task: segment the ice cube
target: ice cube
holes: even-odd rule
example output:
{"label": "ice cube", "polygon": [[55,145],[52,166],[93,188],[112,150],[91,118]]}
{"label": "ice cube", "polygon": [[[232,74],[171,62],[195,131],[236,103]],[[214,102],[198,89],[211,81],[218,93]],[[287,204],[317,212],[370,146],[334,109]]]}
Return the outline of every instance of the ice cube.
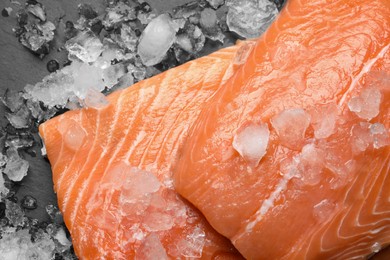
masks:
{"label": "ice cube", "polygon": [[108,7],[106,10],[106,14],[103,20],[103,24],[106,29],[110,29],[117,26],[122,23],[128,21],[137,19],[135,7],[135,3],[131,1],[121,2],[123,1],[121,1],[116,3],[114,7]]}
{"label": "ice cube", "polygon": [[265,154],[268,146],[270,132],[267,123],[255,123],[251,122],[246,124],[245,124],[237,130],[237,132],[233,139],[233,146],[236,151],[250,164],[256,167]]}
{"label": "ice cube", "polygon": [[338,113],[338,109],[336,103],[331,103],[317,106],[312,110],[310,111],[311,119],[311,123],[314,129],[314,134],[317,139],[326,138],[330,136],[330,135],[334,133],[337,115]]}
{"label": "ice cube", "polygon": [[381,91],[375,88],[366,88],[364,89],[363,89],[359,96],[356,96],[352,97],[348,104],[350,111],[355,112],[359,117],[363,119],[370,120],[376,117],[379,113],[382,96]]}
{"label": "ice cube", "polygon": [[138,52],[143,62],[147,66],[151,66],[156,64],[162,61],[167,52],[174,42],[176,33],[175,28],[173,22],[171,18],[168,14],[162,14],[152,20],[147,26],[142,33],[138,47]]}
{"label": "ice cube", "polygon": [[41,3],[36,2],[35,4],[28,4],[26,7],[26,11],[32,14],[38,18],[42,21],[45,22],[46,20],[46,15],[44,7]]}
{"label": "ice cube", "polygon": [[168,260],[168,257],[164,247],[163,246],[159,238],[155,233],[150,233],[144,240],[140,246],[136,251],[135,259],[138,260],[146,260],[144,259],[153,260]]}
{"label": "ice cube", "polygon": [[388,131],[384,125],[380,123],[375,123],[371,125],[370,126],[370,132],[373,137],[373,145],[375,149],[380,149],[378,148],[384,147],[390,144],[390,139]]}
{"label": "ice cube", "polygon": [[281,144],[289,148],[294,150],[298,150],[302,147],[304,140],[306,130],[310,123],[310,115],[301,108],[294,109],[288,109],[281,112],[272,118],[271,121],[272,126],[274,127],[279,137]]}
{"label": "ice cube", "polygon": [[376,242],[371,246],[371,250],[373,253],[377,253],[381,250],[381,246],[380,243]]}
{"label": "ice cube", "polygon": [[227,17],[227,24],[230,30],[245,38],[255,38],[261,35],[268,27],[273,21],[278,13],[278,9],[274,3],[267,0],[227,0],[226,3],[229,7]]}
{"label": "ice cube", "polygon": [[215,28],[217,24],[217,16],[215,10],[214,10],[210,8],[206,8],[204,9],[203,9],[200,15],[200,24],[202,27],[203,28],[207,30]]}
{"label": "ice cube", "polygon": [[87,63],[96,61],[98,57],[99,57],[103,50],[103,45],[99,39],[95,35],[91,30],[87,30],[77,33],[76,37],[72,38],[66,42],[65,47],[69,53],[69,57],[71,60],[75,60],[75,57],[80,60]]}
{"label": "ice cube", "polygon": [[5,92],[4,97],[0,99],[4,104],[5,106],[9,108],[11,112],[16,112],[23,106],[24,102],[24,100],[21,92],[17,92],[9,89],[7,88]]}
{"label": "ice cube", "polygon": [[11,147],[7,149],[7,156],[8,158],[6,166],[4,170],[4,172],[8,177],[10,180],[15,181],[21,181],[27,174],[29,166],[29,163],[25,160],[20,157],[16,148]]}

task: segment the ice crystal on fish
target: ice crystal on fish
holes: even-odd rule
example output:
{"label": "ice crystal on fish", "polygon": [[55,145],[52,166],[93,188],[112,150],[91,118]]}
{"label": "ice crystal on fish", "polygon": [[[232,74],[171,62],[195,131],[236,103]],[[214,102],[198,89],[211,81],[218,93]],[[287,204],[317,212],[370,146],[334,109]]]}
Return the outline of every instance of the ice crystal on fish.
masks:
{"label": "ice crystal on fish", "polygon": [[378,149],[382,147],[386,146],[390,144],[390,138],[389,133],[385,126],[383,124],[379,123],[375,123],[369,126],[371,135],[373,136],[373,144],[374,148]]}
{"label": "ice crystal on fish", "polygon": [[298,167],[300,180],[306,185],[315,185],[319,183],[321,179],[321,175],[323,166],[324,154],[322,150],[318,148],[313,144],[308,144],[303,147],[301,152],[299,156],[299,162]]}
{"label": "ice crystal on fish", "polygon": [[59,125],[59,129],[58,129],[63,136],[64,144],[69,148],[74,150],[78,150],[84,143],[86,138],[86,133],[84,129],[76,122],[72,120],[62,120]]}
{"label": "ice crystal on fish", "polygon": [[136,260],[151,259],[167,260],[168,258],[167,254],[159,238],[156,234],[152,233],[146,237],[140,247],[136,250],[136,254],[135,258]]}
{"label": "ice crystal on fish", "polygon": [[226,4],[227,4],[229,8],[227,16],[227,23],[230,30],[245,38],[255,38],[261,35],[268,27],[273,21],[278,13],[278,9],[274,3],[267,0],[227,0]]}
{"label": "ice crystal on fish", "polygon": [[299,108],[295,109],[288,109],[281,112],[277,115],[272,118],[271,121],[272,126],[274,127],[279,137],[281,144],[291,149],[298,149],[301,147],[304,140],[305,133],[310,123],[310,115],[302,109]]}
{"label": "ice crystal on fish", "polygon": [[190,233],[186,234],[186,238],[177,243],[178,249],[181,255],[181,256],[193,258],[200,258],[202,254],[203,248],[205,244],[206,240],[206,236],[204,231],[202,227],[198,226],[195,226],[193,230],[190,231]]}
{"label": "ice crystal on fish", "polygon": [[330,104],[321,105],[317,107],[315,107],[311,112],[310,110],[311,119],[311,123],[314,129],[314,134],[317,139],[326,138],[330,136],[335,131],[335,127],[338,111],[337,105],[334,103],[328,103]]}
{"label": "ice crystal on fish", "polygon": [[248,125],[244,125],[239,129],[234,137],[233,142],[233,146],[236,151],[249,163],[255,166],[257,166],[262,158],[265,154],[268,146],[269,136],[270,134],[267,123],[254,124],[256,123],[251,123]]}
{"label": "ice crystal on fish", "polygon": [[365,88],[367,89],[363,89],[359,96],[356,96],[352,97],[348,104],[348,106],[351,111],[356,113],[359,117],[363,119],[370,120],[376,117],[379,113],[380,105],[382,97],[381,91],[375,88]]}
{"label": "ice crystal on fish", "polygon": [[155,175],[149,172],[140,170],[135,168],[131,168],[131,170],[127,173],[128,175],[121,194],[121,198],[126,201],[136,201],[141,198],[151,193],[155,192],[159,189],[161,185],[159,181],[155,176]]}
{"label": "ice crystal on fish", "polygon": [[174,217],[169,214],[162,212],[152,212],[148,214],[147,214],[143,220],[143,224],[146,230],[152,232],[168,230],[172,228],[174,224],[174,219],[172,218]]}
{"label": "ice crystal on fish", "polygon": [[147,66],[154,65],[162,61],[168,50],[171,47],[175,40],[176,31],[172,20],[168,14],[162,14],[152,20],[147,26],[142,33],[138,47],[138,52],[143,62]]}
{"label": "ice crystal on fish", "polygon": [[352,146],[355,153],[359,153],[365,151],[373,141],[373,136],[371,135],[369,127],[370,127],[370,124],[366,122],[362,122],[358,124],[357,124],[352,127],[351,132]]}

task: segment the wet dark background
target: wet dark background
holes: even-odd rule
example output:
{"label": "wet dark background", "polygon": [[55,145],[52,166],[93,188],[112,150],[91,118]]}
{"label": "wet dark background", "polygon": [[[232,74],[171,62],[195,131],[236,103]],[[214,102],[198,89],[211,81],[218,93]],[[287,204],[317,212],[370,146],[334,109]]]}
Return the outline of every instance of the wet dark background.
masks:
{"label": "wet dark background", "polygon": [[[13,10],[9,17],[0,16],[0,96],[8,88],[16,90],[22,90],[26,84],[34,84],[40,81],[45,76],[49,74],[46,67],[48,61],[55,59],[60,63],[61,68],[66,61],[66,52],[56,50],[63,45],[63,29],[66,21],[76,21],[78,17],[77,5],[84,3],[91,4],[98,13],[102,13],[106,5],[106,0],[39,0],[46,8],[47,19],[55,24],[58,30],[49,55],[41,59],[32,53],[20,44],[14,34],[12,29],[17,27],[16,15],[17,11],[24,6],[25,1],[0,0],[0,10],[10,6]],[[30,166],[29,171],[26,177],[17,185],[18,190],[16,194],[19,201],[26,195],[31,195],[37,199],[38,203],[38,208],[34,210],[25,212],[27,216],[43,221],[49,221],[49,217],[46,212],[45,206],[49,204],[57,205],[56,196],[53,191],[53,186],[49,162],[40,156],[40,150],[36,147],[36,158],[25,153],[25,159],[29,160]],[[159,12],[163,12],[195,0],[147,0],[151,7]],[[380,260],[390,259],[390,249],[388,248],[371,259]],[[5,111],[4,106],[0,103],[0,122],[4,127],[5,123],[4,115]],[[205,52],[209,52],[222,46],[210,46]],[[232,44],[232,41],[228,41],[225,45]]]}

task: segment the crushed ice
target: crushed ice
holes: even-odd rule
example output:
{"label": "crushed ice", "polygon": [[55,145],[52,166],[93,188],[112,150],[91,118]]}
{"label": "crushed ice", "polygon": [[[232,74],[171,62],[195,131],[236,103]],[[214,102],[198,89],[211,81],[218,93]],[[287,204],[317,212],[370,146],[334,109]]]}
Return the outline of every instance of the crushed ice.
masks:
{"label": "crushed ice", "polygon": [[351,111],[356,113],[359,117],[363,119],[370,120],[375,117],[379,114],[381,101],[382,97],[381,91],[375,88],[366,88],[364,89],[363,89],[359,96],[356,96],[352,97],[348,104],[348,106]]}
{"label": "crushed ice", "polygon": [[256,167],[265,154],[268,146],[270,132],[267,123],[262,123],[256,124],[252,122],[243,126],[238,130],[233,139],[233,146],[236,151],[250,164]]}

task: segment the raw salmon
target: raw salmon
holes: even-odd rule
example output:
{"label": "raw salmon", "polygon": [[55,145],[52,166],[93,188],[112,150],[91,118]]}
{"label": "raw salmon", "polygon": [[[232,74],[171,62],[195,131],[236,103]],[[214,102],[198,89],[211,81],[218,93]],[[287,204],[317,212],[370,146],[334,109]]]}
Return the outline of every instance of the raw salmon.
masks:
{"label": "raw salmon", "polygon": [[195,208],[178,196],[173,187],[173,181],[170,170],[181,144],[186,136],[189,128],[200,112],[200,108],[219,86],[231,76],[244,60],[253,42],[242,42],[237,45],[219,51],[138,83],[127,89],[114,93],[108,97],[109,105],[98,110],[89,108],[69,112],[48,121],[41,125],[39,130],[46,146],[48,158],[52,166],[54,187],[58,197],[58,202],[71,235],[76,254],[82,259],[157,259],[178,258],[227,259],[225,258],[242,259],[228,240],[213,230]]}
{"label": "raw salmon", "polygon": [[176,190],[198,208],[217,231],[229,238],[246,259],[359,259],[378,251],[390,243],[390,152],[389,143],[390,107],[390,0],[289,0],[278,19],[257,42],[247,61],[204,106],[181,150],[174,176]]}

